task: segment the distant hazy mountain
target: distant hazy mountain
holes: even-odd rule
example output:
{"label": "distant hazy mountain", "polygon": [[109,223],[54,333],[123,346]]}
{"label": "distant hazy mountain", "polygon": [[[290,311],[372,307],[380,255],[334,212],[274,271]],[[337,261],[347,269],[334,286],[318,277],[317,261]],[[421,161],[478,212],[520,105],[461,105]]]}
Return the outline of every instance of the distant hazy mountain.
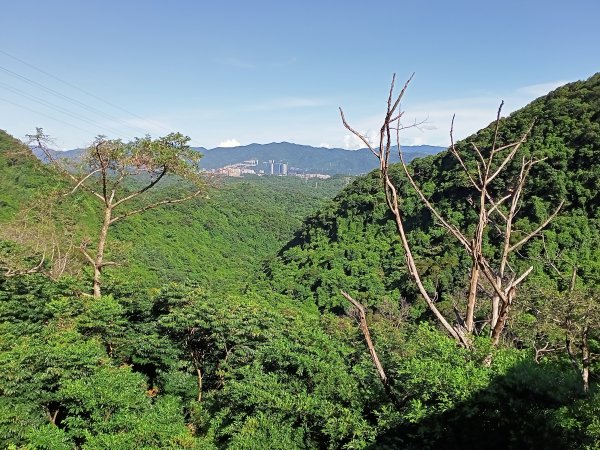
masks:
{"label": "distant hazy mountain", "polygon": [[[49,150],[53,158],[61,159],[76,160],[80,159],[85,149],[72,149],[74,150],[59,151],[53,150]],[[37,158],[44,162],[48,162],[46,157],[43,152],[43,151],[36,147],[32,147],[32,151]]]}
{"label": "distant hazy mountain", "polygon": [[[378,162],[367,148],[353,151],[337,148],[327,148],[302,145],[285,142],[280,143],[258,144],[227,148],[198,149],[204,156],[201,161],[201,165],[207,169],[214,169],[246,160],[257,159],[261,162],[271,160],[287,162],[290,168],[297,168],[307,172],[315,172],[329,174],[347,174],[356,175],[368,172],[379,166]],[[403,150],[407,160],[438,153],[445,149],[441,147],[424,145],[422,146],[404,146]],[[392,151],[392,161],[399,161],[397,151]]]}
{"label": "distant hazy mountain", "polygon": [[[195,149],[204,155],[201,161],[201,166],[209,170],[253,159],[259,160],[260,164],[269,160],[286,162],[289,168],[296,168],[306,173],[343,174],[356,175],[366,173],[378,167],[378,162],[367,148],[353,151],[337,148],[325,148],[282,142],[281,143],[259,144],[252,144],[236,147],[207,149],[199,147]],[[404,146],[403,151],[407,161],[420,157],[438,153],[445,149],[442,147],[423,145],[419,146]],[[76,149],[65,151],[52,151],[55,157],[76,160],[81,157],[83,149]],[[34,147],[33,151],[39,159],[45,160],[43,153]],[[394,163],[399,160],[398,152],[394,150],[391,158]]]}

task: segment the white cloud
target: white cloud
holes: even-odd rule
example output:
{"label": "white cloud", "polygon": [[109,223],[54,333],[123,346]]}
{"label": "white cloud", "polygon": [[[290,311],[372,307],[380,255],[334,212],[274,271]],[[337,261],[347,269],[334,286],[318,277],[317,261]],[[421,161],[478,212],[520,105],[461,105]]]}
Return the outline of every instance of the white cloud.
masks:
{"label": "white cloud", "polygon": [[343,148],[351,150],[356,150],[360,148],[365,145],[354,135],[350,134],[346,134],[343,138]]}
{"label": "white cloud", "polygon": [[241,143],[236,139],[228,139],[224,141],[223,141],[218,144],[218,147],[226,148],[229,147],[236,147],[241,145]]}
{"label": "white cloud", "polygon": [[536,97],[542,96],[559,87],[569,82],[561,79],[560,81],[558,81],[536,84],[522,87],[516,90],[521,94],[528,95]]}
{"label": "white cloud", "polygon": [[[343,138],[343,148],[350,150],[357,150],[366,147],[365,143],[359,138],[353,134],[345,134]],[[365,131],[359,131],[360,134],[365,137],[365,138],[370,145],[374,146],[378,144],[378,137],[370,129]]]}

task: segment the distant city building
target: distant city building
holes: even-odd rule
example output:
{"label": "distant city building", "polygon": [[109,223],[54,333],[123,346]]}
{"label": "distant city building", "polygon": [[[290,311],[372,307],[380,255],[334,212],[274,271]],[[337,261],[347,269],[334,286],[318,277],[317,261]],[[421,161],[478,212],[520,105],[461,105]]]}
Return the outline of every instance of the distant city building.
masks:
{"label": "distant city building", "polygon": [[269,175],[273,175],[274,173],[274,162],[273,160],[269,160],[269,161],[263,163],[265,166],[265,174]]}
{"label": "distant city building", "polygon": [[287,176],[288,174],[288,167],[287,163],[283,162],[275,162],[273,159],[268,161],[264,162],[265,168],[264,172],[268,175],[272,175]]}
{"label": "distant city building", "polygon": [[231,177],[242,177],[246,175],[254,175],[291,176],[295,176],[307,179],[313,178],[322,179],[329,179],[330,175],[318,173],[303,173],[301,169],[294,167],[289,167],[287,162],[275,162],[275,160],[264,161],[262,164],[263,169],[260,169],[261,165],[258,159],[250,159],[242,162],[225,166],[221,168],[211,170],[211,172],[219,175]]}

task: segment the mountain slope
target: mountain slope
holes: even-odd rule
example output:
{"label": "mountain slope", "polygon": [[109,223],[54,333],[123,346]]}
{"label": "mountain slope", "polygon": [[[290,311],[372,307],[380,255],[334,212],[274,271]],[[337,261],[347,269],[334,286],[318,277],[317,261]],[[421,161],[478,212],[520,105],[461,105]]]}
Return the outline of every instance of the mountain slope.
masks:
{"label": "mountain slope", "polygon": [[[536,286],[565,286],[562,277],[577,266],[580,280],[590,285],[600,285],[600,252],[595,243],[600,237],[599,187],[600,171],[600,73],[587,80],[568,84],[535,101],[501,121],[499,137],[501,145],[518,140],[534,120],[536,125],[523,148],[524,154],[546,159],[532,169],[525,193],[526,204],[519,212],[517,228],[526,231],[544,219],[562,198],[566,201],[561,213],[544,233],[544,240],[534,240],[520,252],[524,258],[513,261],[515,265],[534,263],[535,269],[529,281]],[[377,172],[357,180],[340,194],[331,205],[305,221],[303,228],[266,269],[265,277],[276,290],[306,301],[315,302],[322,308],[335,308],[345,303],[338,291],[342,288],[357,292],[360,300],[369,305],[397,304],[400,297],[415,298],[414,288],[405,267],[403,253],[383,197]],[[437,292],[439,300],[450,307],[461,295],[455,288],[463,285],[469,266],[465,253],[435,225],[429,212],[423,208],[398,167],[394,167],[395,179],[404,200],[405,219],[419,266],[427,279],[429,288]],[[416,180],[444,214],[463,229],[473,228],[476,218],[471,202],[475,195],[455,158],[446,151],[438,155],[416,161],[411,165]],[[469,142],[474,142],[481,148],[489,148],[494,134],[493,124],[458,144],[467,164],[472,167],[477,163]],[[518,167],[514,165],[508,168],[504,182],[516,175]]]}

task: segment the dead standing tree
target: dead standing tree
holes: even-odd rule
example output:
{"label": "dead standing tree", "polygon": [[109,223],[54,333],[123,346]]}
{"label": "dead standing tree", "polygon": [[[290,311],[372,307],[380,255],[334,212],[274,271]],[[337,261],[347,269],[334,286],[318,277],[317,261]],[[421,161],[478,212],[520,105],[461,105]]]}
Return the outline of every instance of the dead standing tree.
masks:
{"label": "dead standing tree", "polygon": [[[519,274],[507,272],[510,255],[527,243],[552,221],[562,206],[562,202],[546,220],[529,233],[518,233],[514,227],[515,216],[522,201],[523,190],[530,168],[541,161],[536,159],[522,157],[518,176],[503,194],[497,195],[492,187],[493,181],[501,175],[514,160],[530,132],[531,126],[518,141],[499,146],[498,140],[501,106],[498,112],[492,146],[486,151],[472,143],[473,151],[477,158],[476,169],[469,169],[459,150],[454,144],[452,123],[450,152],[457,160],[472,186],[478,194],[479,202],[473,205],[477,212],[478,222],[471,237],[445,218],[423,192],[413,177],[402,156],[399,139],[400,131],[406,128],[401,123],[403,113],[400,109],[400,103],[412,78],[407,81],[398,95],[394,96],[395,75],[394,74],[387,102],[387,109],[380,132],[378,147],[373,146],[366,136],[352,128],[347,122],[341,107],[340,112],[344,126],[367,146],[380,163],[380,174],[388,207],[394,218],[398,234],[402,243],[409,273],[430,310],[440,324],[461,346],[470,347],[476,309],[484,281],[491,286],[491,335],[494,345],[498,344],[519,284],[533,271],[531,267]],[[400,195],[390,176],[390,156],[395,140],[405,175],[424,206],[431,212],[437,223],[453,236],[468,254],[471,261],[471,269],[468,281],[466,311],[462,314],[458,312],[456,322],[446,318],[436,305],[436,297],[428,292],[418,269],[405,228]],[[500,259],[494,261],[483,252],[483,242],[487,229],[492,222],[490,217],[494,217],[494,224],[501,235]],[[525,236],[517,240],[515,236]]]}
{"label": "dead standing tree", "polygon": [[[93,296],[98,299],[101,295],[101,281],[103,268],[117,263],[104,260],[109,228],[113,224],[126,218],[164,205],[184,202],[200,195],[204,191],[205,182],[199,171],[198,163],[201,155],[188,146],[189,139],[178,132],[154,140],[147,136],[126,144],[119,140],[110,140],[100,135],[85,152],[83,173],[74,173],[72,169],[59,161],[48,147],[48,136],[44,135],[42,128],[37,128],[36,134],[28,136],[31,143],[39,148],[47,158],[72,184],[71,194],[80,189],[89,193],[101,203],[103,212],[95,250],[91,252],[86,243],[81,243],[80,250],[93,269]],[[180,197],[156,201],[140,201],[142,195],[154,187],[168,174],[176,175],[192,183],[194,187],[193,191]],[[133,188],[125,181],[130,178],[139,178],[145,175],[142,187]],[[124,207],[135,201],[137,207],[131,210]]]}

